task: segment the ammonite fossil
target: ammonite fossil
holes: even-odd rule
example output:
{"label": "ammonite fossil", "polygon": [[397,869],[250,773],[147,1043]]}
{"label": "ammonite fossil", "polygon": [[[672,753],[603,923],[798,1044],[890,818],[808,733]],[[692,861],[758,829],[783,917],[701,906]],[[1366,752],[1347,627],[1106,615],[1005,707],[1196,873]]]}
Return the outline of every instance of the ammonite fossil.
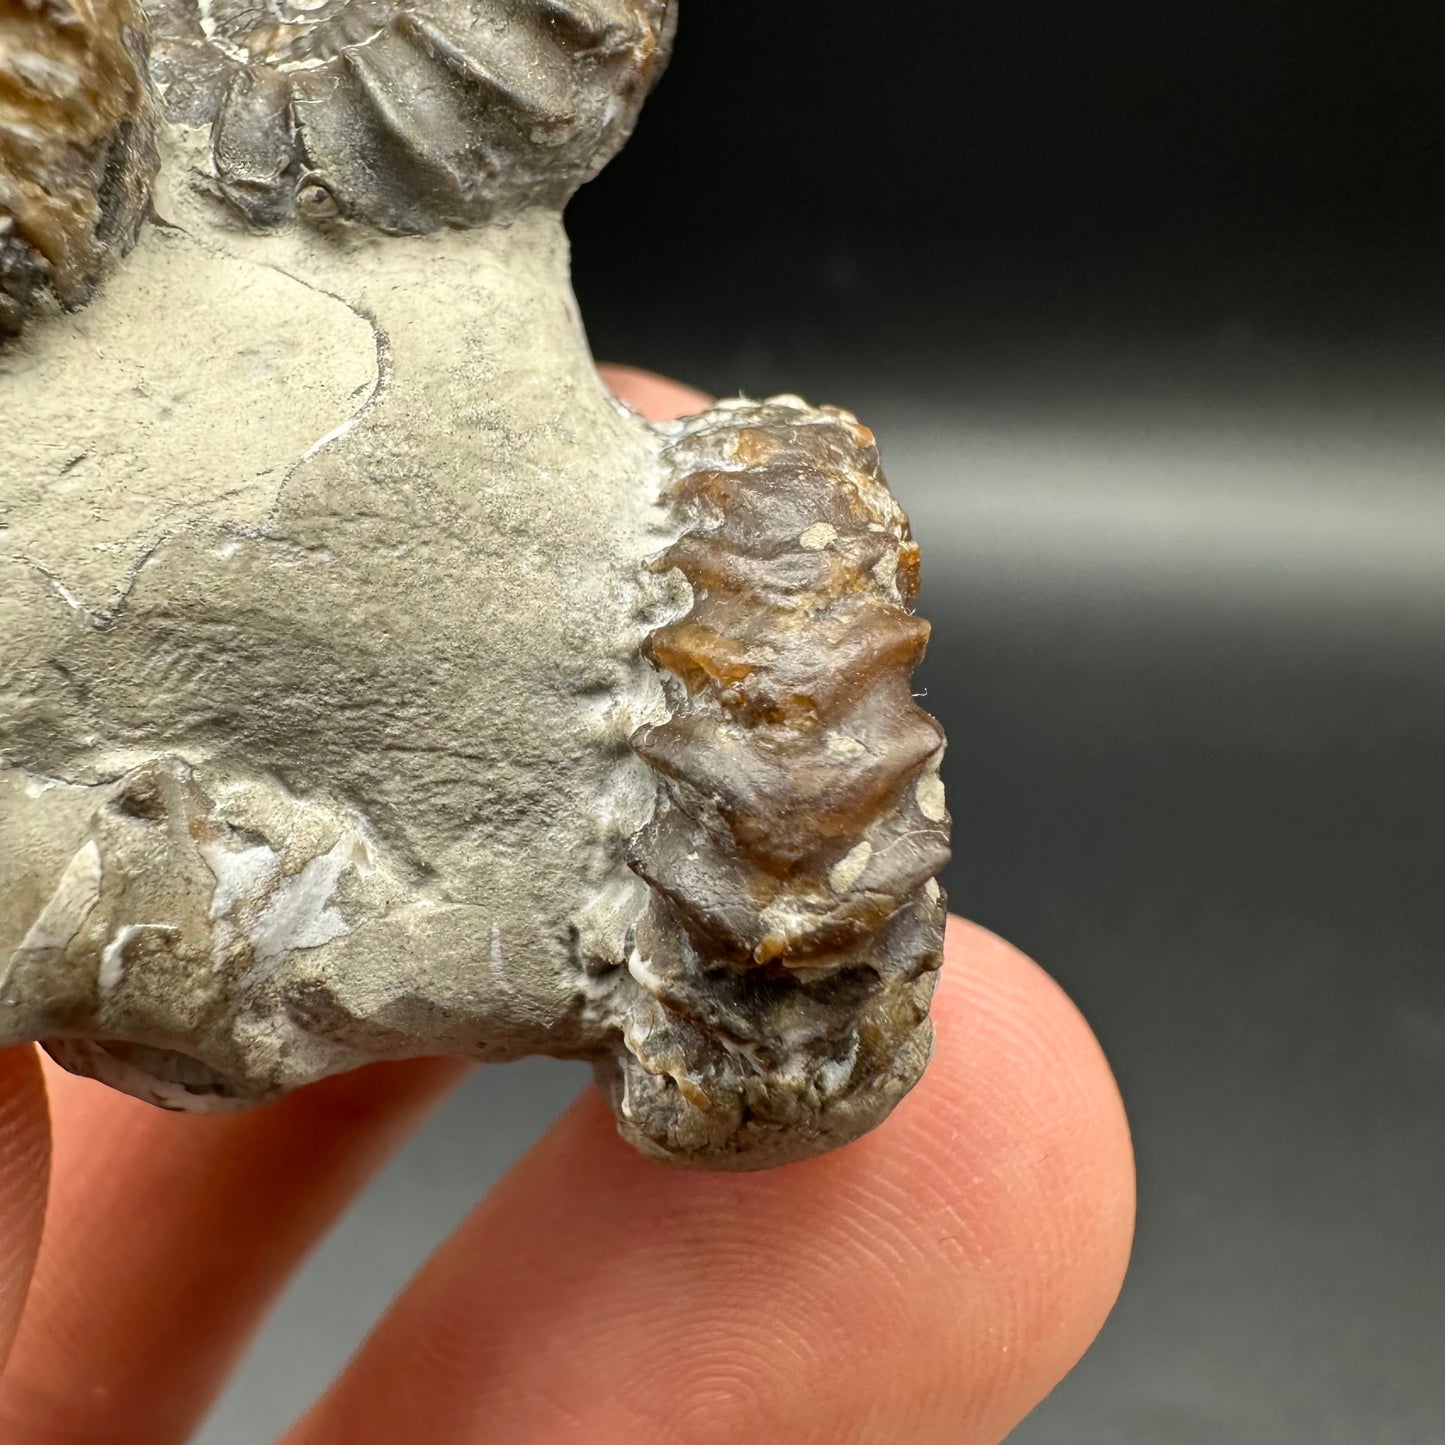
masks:
{"label": "ammonite fossil", "polygon": [[142,219],[156,165],[152,100],[145,65],[143,16],[132,0],[10,0],[0,11],[0,334],[18,329],[29,311],[49,297],[69,306],[83,303],[106,267],[131,247]]}
{"label": "ammonite fossil", "polygon": [[[367,1060],[447,1053],[494,1061],[536,1052],[592,1060],[626,1136],[649,1154],[699,1167],[758,1168],[842,1144],[879,1122],[919,1077],[930,1051],[929,999],[941,957],[948,823],[938,771],[944,738],[909,690],[929,629],[914,613],[920,554],[885,483],[872,435],[847,413],[780,396],[653,427],[609,396],[593,369],[571,297],[560,207],[623,141],[673,39],[671,0],[150,0],[149,43],[123,3],[36,0],[0,27],[0,251],[11,336],[0,349],[0,1042],[39,1040],[66,1066],[172,1108],[209,1109],[260,1101]],[[102,269],[136,244],[83,307]]]}
{"label": "ammonite fossil", "polygon": [[672,36],[672,0],[444,0],[430,5],[387,0],[153,0],[157,76],[173,119],[210,127],[213,171],[222,192],[252,226],[276,226],[296,215],[341,215],[399,233],[484,224],[531,205],[559,207],[625,140]]}

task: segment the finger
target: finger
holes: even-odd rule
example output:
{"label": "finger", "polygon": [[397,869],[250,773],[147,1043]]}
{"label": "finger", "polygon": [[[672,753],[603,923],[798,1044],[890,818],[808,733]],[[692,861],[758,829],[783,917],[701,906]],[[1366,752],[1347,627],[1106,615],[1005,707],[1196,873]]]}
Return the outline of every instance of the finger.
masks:
{"label": "finger", "polygon": [[642,369],[617,365],[603,365],[599,369],[604,381],[617,396],[653,421],[667,420],[705,410],[711,403],[711,398],[703,392]]}
{"label": "finger", "polygon": [[955,922],[937,1006],[939,1049],[922,1083],[882,1129],[839,1153],[764,1175],[706,1176],[671,1172],[624,1149],[597,1098],[584,1099],[541,1143],[442,1248],[391,1311],[331,1393],[288,1438],[288,1445],[516,1445],[584,1438],[592,1445],[717,1445],[755,1438],[818,1445],[972,1445],[999,1440],[1073,1364],[1099,1328],[1122,1282],[1133,1225],[1133,1171],[1127,1128],[1111,1075],[1088,1029],[1060,991],[1023,956],[982,930]]}
{"label": "finger", "polygon": [[0,1369],[4,1364],[20,1319],[40,1243],[47,1189],[50,1153],[49,1115],[44,1084],[35,1048],[27,1047],[0,1051]]}
{"label": "finger", "polygon": [[462,1067],[449,1061],[377,1066],[321,1083],[273,1106],[241,1114],[209,1118],[167,1114],[53,1069],[50,1078],[55,1110],[55,1168],[47,1226],[30,1296],[0,1392],[0,1440],[79,1445],[170,1445],[188,1438],[272,1297],[311,1244]]}

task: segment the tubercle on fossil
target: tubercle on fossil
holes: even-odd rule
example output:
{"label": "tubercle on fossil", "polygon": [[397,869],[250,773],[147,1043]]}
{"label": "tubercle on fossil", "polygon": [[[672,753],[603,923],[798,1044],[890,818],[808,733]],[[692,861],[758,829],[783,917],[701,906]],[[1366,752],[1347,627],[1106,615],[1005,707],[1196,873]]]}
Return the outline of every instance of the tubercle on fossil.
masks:
{"label": "tubercle on fossil", "polygon": [[844,1140],[874,1123],[917,1078],[929,1051],[928,1002],[941,956],[945,903],[934,877],[949,858],[948,823],[939,776],[943,731],[913,700],[908,681],[923,652],[929,628],[909,611],[919,586],[918,550],[882,476],[873,436],[846,412],[779,397],[768,403],[732,403],[683,424],[666,457],[676,476],[666,498],[683,533],[651,566],[683,573],[693,591],[691,611],[650,635],[644,652],[665,676],[672,716],[634,736],[633,746],[658,774],[654,819],[633,840],[629,862],[654,890],[632,971],[644,992],[623,1035],[629,1056],[604,1074],[633,1142],[667,1157],[755,1167]]}
{"label": "tubercle on fossil", "polygon": [[146,69],[144,19],[134,0],[47,0],[43,3],[8,5],[0,13],[0,335],[19,330],[29,315],[51,295],[67,308],[84,304],[107,267],[131,248],[148,207],[150,186],[157,168],[154,107]]}

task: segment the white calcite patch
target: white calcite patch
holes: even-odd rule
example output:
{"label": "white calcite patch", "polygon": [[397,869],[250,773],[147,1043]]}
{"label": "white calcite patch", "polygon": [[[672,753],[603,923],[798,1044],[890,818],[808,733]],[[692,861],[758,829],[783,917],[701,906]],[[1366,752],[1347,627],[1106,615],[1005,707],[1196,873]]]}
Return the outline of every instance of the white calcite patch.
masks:
{"label": "white calcite patch", "polygon": [[873,845],[865,839],[858,844],[841,860],[831,870],[829,876],[830,885],[834,892],[841,894],[848,893],[863,875],[873,855]]}
{"label": "white calcite patch", "polygon": [[98,845],[92,840],[81,847],[72,858],[60,878],[54,892],[13,953],[0,980],[0,992],[4,989],[14,971],[24,963],[61,955],[79,932],[99,900],[102,880],[102,860]]}
{"label": "white calcite patch", "polygon": [[842,1058],[828,1061],[818,1069],[818,1086],[825,1096],[833,1096],[842,1092],[853,1072],[859,1052],[858,1038],[854,1037],[851,1041],[848,1049]]}
{"label": "white calcite patch", "polygon": [[97,987],[102,995],[112,995],[123,983],[125,972],[125,951],[132,939],[146,931],[169,933],[177,931],[174,925],[163,924],[128,924],[120,926],[102,951],[100,966],[97,973]]}
{"label": "white calcite patch", "polygon": [[829,756],[840,761],[855,761],[867,753],[867,747],[858,739],[835,730],[828,733],[825,746]]}
{"label": "white calcite patch", "polygon": [[330,905],[338,884],[354,853],[354,840],[344,837],[326,854],[309,861],[299,874],[284,879],[250,933],[255,962],[247,981],[264,978],[292,952],[324,946],[350,932],[343,915]]}
{"label": "white calcite patch", "polygon": [[358,839],[346,834],[326,853],[310,859],[298,872],[287,873],[283,856],[264,843],[237,850],[216,842],[203,845],[202,853],[216,880],[210,911],[213,962],[218,971],[226,967],[238,944],[247,944],[253,961],[244,981],[251,984],[265,979],[293,952],[325,946],[350,932],[344,916],[331,903],[342,875],[361,852]]}
{"label": "white calcite patch", "polygon": [[639,951],[634,950],[628,958],[628,971],[633,979],[648,992],[657,995],[663,992],[665,988],[664,980],[657,974],[650,960],[643,957]]}
{"label": "white calcite patch", "polygon": [[920,779],[915,789],[915,796],[920,812],[929,822],[942,823],[947,817],[945,790],[941,779],[937,773],[929,773]]}

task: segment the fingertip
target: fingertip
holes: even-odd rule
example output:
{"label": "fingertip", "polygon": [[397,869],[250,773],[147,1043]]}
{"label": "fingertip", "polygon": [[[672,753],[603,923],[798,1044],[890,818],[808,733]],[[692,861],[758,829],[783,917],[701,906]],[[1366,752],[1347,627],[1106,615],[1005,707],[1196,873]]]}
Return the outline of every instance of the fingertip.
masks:
{"label": "fingertip", "polygon": [[704,392],[644,369],[608,363],[598,368],[604,381],[617,397],[634,408],[650,421],[664,421],[706,410],[712,399]]}
{"label": "fingertip", "polygon": [[1131,1254],[1135,1217],[1135,1166],[1128,1122],[1117,1084],[1100,1045],[1076,1005],[1046,972],[1015,947],[979,926],[952,917],[934,1016],[939,1042],[931,1069],[893,1121],[911,1136],[897,1145],[914,1159],[915,1178],[940,1218],[953,1212],[964,1226],[954,1279],[962,1285],[973,1270],[992,1278],[994,1331],[976,1339],[969,1369],[983,1387],[975,1394],[978,1439],[1000,1439],[1058,1382],[1091,1345],[1119,1297]]}

